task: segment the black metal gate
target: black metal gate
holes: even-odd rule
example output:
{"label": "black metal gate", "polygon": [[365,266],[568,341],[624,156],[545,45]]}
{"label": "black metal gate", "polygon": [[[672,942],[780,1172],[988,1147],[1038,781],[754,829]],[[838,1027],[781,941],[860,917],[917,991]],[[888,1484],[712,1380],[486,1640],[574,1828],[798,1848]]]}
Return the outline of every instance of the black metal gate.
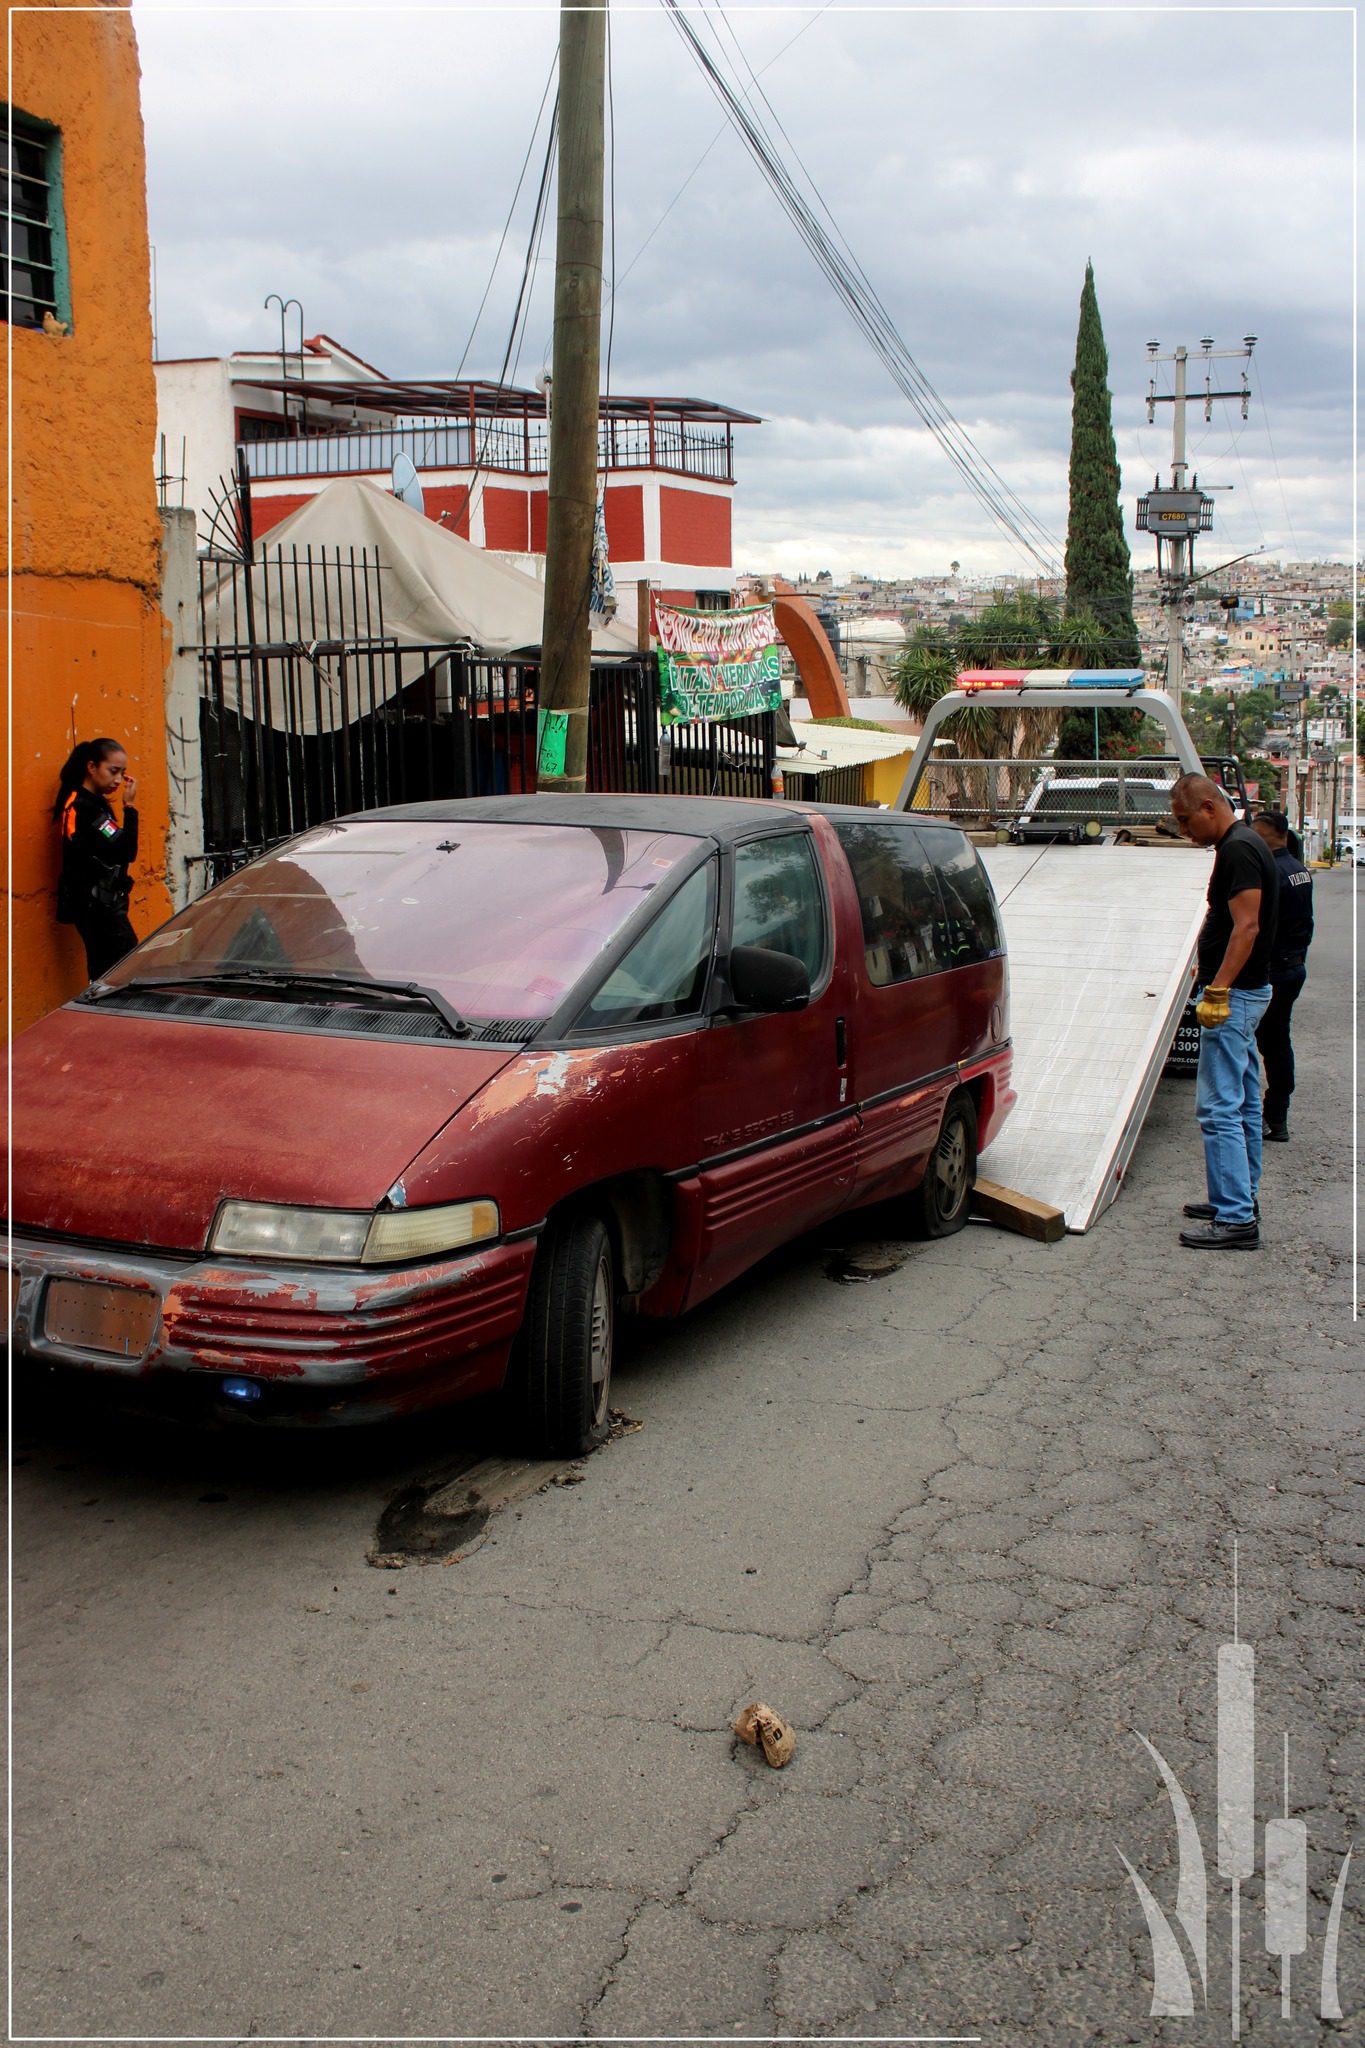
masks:
{"label": "black metal gate", "polygon": [[776,714],[767,711],[732,721],[666,726],[662,725],[657,660],[650,655],[634,663],[595,667],[592,675],[589,730],[588,788],[596,791],[633,790],[663,793],[767,798],[772,795],[776,740]]}
{"label": "black metal gate", "polygon": [[[205,887],[282,838],[350,811],[407,802],[535,790],[539,662],[478,654],[462,646],[403,644],[384,630],[378,558],[367,550],[319,552],[268,557],[260,587],[249,587],[238,559],[201,555],[200,624],[204,853],[200,862]],[[642,657],[592,665],[587,783],[591,790],[769,796],[772,788],[776,720],[770,712],[722,725],[661,728],[656,660]]]}

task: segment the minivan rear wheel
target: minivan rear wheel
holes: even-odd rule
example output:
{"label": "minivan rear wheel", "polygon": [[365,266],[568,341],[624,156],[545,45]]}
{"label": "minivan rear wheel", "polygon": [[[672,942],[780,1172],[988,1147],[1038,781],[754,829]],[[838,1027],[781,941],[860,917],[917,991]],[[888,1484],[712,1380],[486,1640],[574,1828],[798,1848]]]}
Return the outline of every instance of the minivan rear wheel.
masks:
{"label": "minivan rear wheel", "polygon": [[575,1457],[603,1442],[608,1434],[610,1381],[614,1347],[616,1299],[615,1263],[610,1235],[599,1216],[584,1213],[552,1224],[542,1241],[533,1270],[512,1385],[519,1441],[533,1455]]}
{"label": "minivan rear wheel", "polygon": [[977,1116],[972,1098],[963,1090],[949,1098],[939,1135],[923,1180],[913,1197],[917,1222],[922,1234],[931,1239],[945,1237],[958,1231],[967,1223],[977,1166]]}

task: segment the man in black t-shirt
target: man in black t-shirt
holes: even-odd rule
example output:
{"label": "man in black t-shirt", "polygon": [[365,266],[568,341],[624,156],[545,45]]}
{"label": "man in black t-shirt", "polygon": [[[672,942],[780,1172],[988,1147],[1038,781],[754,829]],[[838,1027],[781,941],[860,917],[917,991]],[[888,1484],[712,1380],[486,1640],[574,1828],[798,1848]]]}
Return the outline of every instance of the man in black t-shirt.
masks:
{"label": "man in black t-shirt", "polygon": [[1200,1226],[1180,1232],[1181,1245],[1202,1249],[1253,1249],[1259,1246],[1258,1190],[1261,1170],[1262,1122],[1259,1055],[1255,1033],[1270,1000],[1269,966],[1277,916],[1278,876],[1270,851],[1256,832],[1239,824],[1223,790],[1206,776],[1189,774],[1179,777],[1171,792],[1172,814],[1182,833],[1197,845],[1215,848],[1205,919],[1198,938],[1196,976],[1201,1034],[1195,1109],[1204,1139],[1207,1202],[1186,1204],[1184,1213]]}

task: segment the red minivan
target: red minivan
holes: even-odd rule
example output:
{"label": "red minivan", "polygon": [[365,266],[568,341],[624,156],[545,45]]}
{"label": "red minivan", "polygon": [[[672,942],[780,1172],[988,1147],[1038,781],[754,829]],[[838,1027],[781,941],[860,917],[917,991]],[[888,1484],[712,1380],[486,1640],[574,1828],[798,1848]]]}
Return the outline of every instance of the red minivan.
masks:
{"label": "red minivan", "polygon": [[79,1368],[271,1422],[401,1413],[506,1386],[525,1449],[572,1455],[604,1435],[616,1312],[672,1317],[717,1291],[781,1243],[860,1203],[904,1195],[931,1236],[965,1222],[977,1157],[1011,1107],[1006,957],[989,880],[962,832],[915,816],[781,803],[645,796],[517,796],[408,806],[344,817],[286,843],[213,889],[13,1045],[12,1320],[16,1354],[30,1367]]}

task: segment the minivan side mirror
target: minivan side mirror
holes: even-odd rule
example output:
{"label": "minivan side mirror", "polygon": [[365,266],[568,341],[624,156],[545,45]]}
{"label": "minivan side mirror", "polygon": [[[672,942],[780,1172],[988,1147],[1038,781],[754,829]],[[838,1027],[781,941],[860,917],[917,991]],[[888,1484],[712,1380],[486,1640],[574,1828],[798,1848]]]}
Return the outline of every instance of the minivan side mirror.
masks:
{"label": "minivan side mirror", "polygon": [[732,949],[729,961],[729,981],[734,1004],[741,1009],[767,1013],[796,1010],[806,1005],[810,995],[810,978],[805,964],[793,955],[760,947],[740,945]]}

